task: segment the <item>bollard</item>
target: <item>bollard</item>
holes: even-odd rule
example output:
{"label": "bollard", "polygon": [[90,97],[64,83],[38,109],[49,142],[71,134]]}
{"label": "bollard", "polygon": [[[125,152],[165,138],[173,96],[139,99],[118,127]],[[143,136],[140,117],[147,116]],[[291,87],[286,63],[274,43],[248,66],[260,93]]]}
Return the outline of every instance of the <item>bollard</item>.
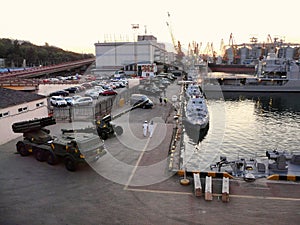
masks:
{"label": "bollard", "polygon": [[222,201],[225,202],[229,202],[229,178],[223,177],[222,184]]}
{"label": "bollard", "polygon": [[214,200],[213,199],[212,192],[212,177],[210,176],[206,176],[205,187],[205,200],[210,201]]}
{"label": "bollard", "polygon": [[194,192],[196,197],[201,197],[202,193],[202,189],[201,182],[200,178],[199,173],[195,173],[193,174],[194,180]]}

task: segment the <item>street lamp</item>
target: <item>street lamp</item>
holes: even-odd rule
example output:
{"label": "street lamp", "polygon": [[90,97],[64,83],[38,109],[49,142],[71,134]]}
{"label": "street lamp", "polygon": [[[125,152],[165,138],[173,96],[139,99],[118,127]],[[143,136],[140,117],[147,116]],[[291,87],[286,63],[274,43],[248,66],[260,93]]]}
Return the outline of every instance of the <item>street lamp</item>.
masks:
{"label": "street lamp", "polygon": [[136,40],[137,42],[136,37],[136,32],[139,28],[139,24],[131,24],[132,26],[132,28],[134,32],[134,59],[135,69],[134,69],[136,72],[136,76],[137,74],[137,47],[136,43],[137,45]]}

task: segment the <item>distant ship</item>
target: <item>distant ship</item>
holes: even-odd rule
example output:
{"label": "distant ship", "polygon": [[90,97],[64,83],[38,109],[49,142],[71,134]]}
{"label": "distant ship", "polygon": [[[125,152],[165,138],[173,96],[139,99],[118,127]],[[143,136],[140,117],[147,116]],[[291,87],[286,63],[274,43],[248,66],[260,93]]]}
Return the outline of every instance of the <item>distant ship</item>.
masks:
{"label": "distant ship", "polygon": [[259,62],[256,74],[256,76],[228,76],[224,77],[208,78],[204,79],[202,86],[204,92],[250,92],[296,92],[300,93],[300,67],[298,62],[294,60],[283,58],[279,58],[273,53],[269,53],[268,57]]}
{"label": "distant ship", "polygon": [[255,72],[255,65],[253,64],[224,64],[208,63],[208,68],[213,72],[221,72],[239,74],[254,74]]}
{"label": "distant ship", "polygon": [[286,43],[281,39],[276,38],[272,39],[269,34],[267,42],[259,43],[255,37],[251,37],[250,42],[252,43],[234,44],[232,33],[230,37],[229,45],[226,46],[222,45],[223,52],[220,56],[214,57],[212,62],[208,62],[208,68],[213,72],[220,72],[242,74],[250,74],[254,75],[255,73],[256,66],[260,60],[267,57],[270,53],[275,52],[279,58],[292,59],[296,60],[299,59],[300,53],[299,43]]}

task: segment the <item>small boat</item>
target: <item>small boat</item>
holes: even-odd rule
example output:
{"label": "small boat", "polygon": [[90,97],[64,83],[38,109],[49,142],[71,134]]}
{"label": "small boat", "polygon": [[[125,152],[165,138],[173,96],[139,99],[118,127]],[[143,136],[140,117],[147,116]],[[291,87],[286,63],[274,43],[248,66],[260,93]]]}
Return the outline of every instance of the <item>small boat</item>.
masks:
{"label": "small boat", "polygon": [[210,165],[210,169],[219,172],[226,172],[230,174],[235,177],[242,178],[246,181],[254,181],[258,178],[262,177],[266,177],[268,174],[268,158],[266,157],[252,158],[248,160],[241,158],[237,160],[231,161],[227,161],[227,157],[221,156],[220,161],[215,164]]}
{"label": "small boat", "polygon": [[220,161],[214,164],[210,164],[210,169],[217,172],[226,172],[230,174],[235,177],[242,178],[246,181],[254,181],[258,178],[266,177],[273,174],[286,175],[300,176],[300,153],[289,153],[286,151],[281,152],[276,150],[274,151],[266,151],[266,157],[263,156],[252,158],[248,160],[242,158],[232,161],[227,161],[227,158],[223,156],[220,157]]}

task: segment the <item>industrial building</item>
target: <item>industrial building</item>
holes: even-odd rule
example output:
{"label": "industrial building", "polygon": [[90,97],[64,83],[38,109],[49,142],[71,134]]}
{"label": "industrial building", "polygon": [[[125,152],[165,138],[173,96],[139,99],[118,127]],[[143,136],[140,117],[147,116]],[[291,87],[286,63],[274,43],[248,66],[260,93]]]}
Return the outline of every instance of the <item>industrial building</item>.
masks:
{"label": "industrial building", "polygon": [[20,136],[20,135],[13,132],[11,127],[13,123],[20,121],[43,117],[47,117],[48,115],[47,101],[47,97],[37,94],[28,92],[20,91],[4,88],[0,88],[0,114],[1,130],[0,145],[3,144]]}
{"label": "industrial building", "polygon": [[165,65],[172,64],[175,60],[175,53],[167,51],[164,43],[157,42],[157,38],[152,35],[138,35],[137,41],[131,42],[111,42],[95,43],[96,61],[96,68],[92,71],[96,74],[111,74],[115,71],[120,69],[124,70],[126,74],[136,74],[142,76],[142,72],[156,72]]}

